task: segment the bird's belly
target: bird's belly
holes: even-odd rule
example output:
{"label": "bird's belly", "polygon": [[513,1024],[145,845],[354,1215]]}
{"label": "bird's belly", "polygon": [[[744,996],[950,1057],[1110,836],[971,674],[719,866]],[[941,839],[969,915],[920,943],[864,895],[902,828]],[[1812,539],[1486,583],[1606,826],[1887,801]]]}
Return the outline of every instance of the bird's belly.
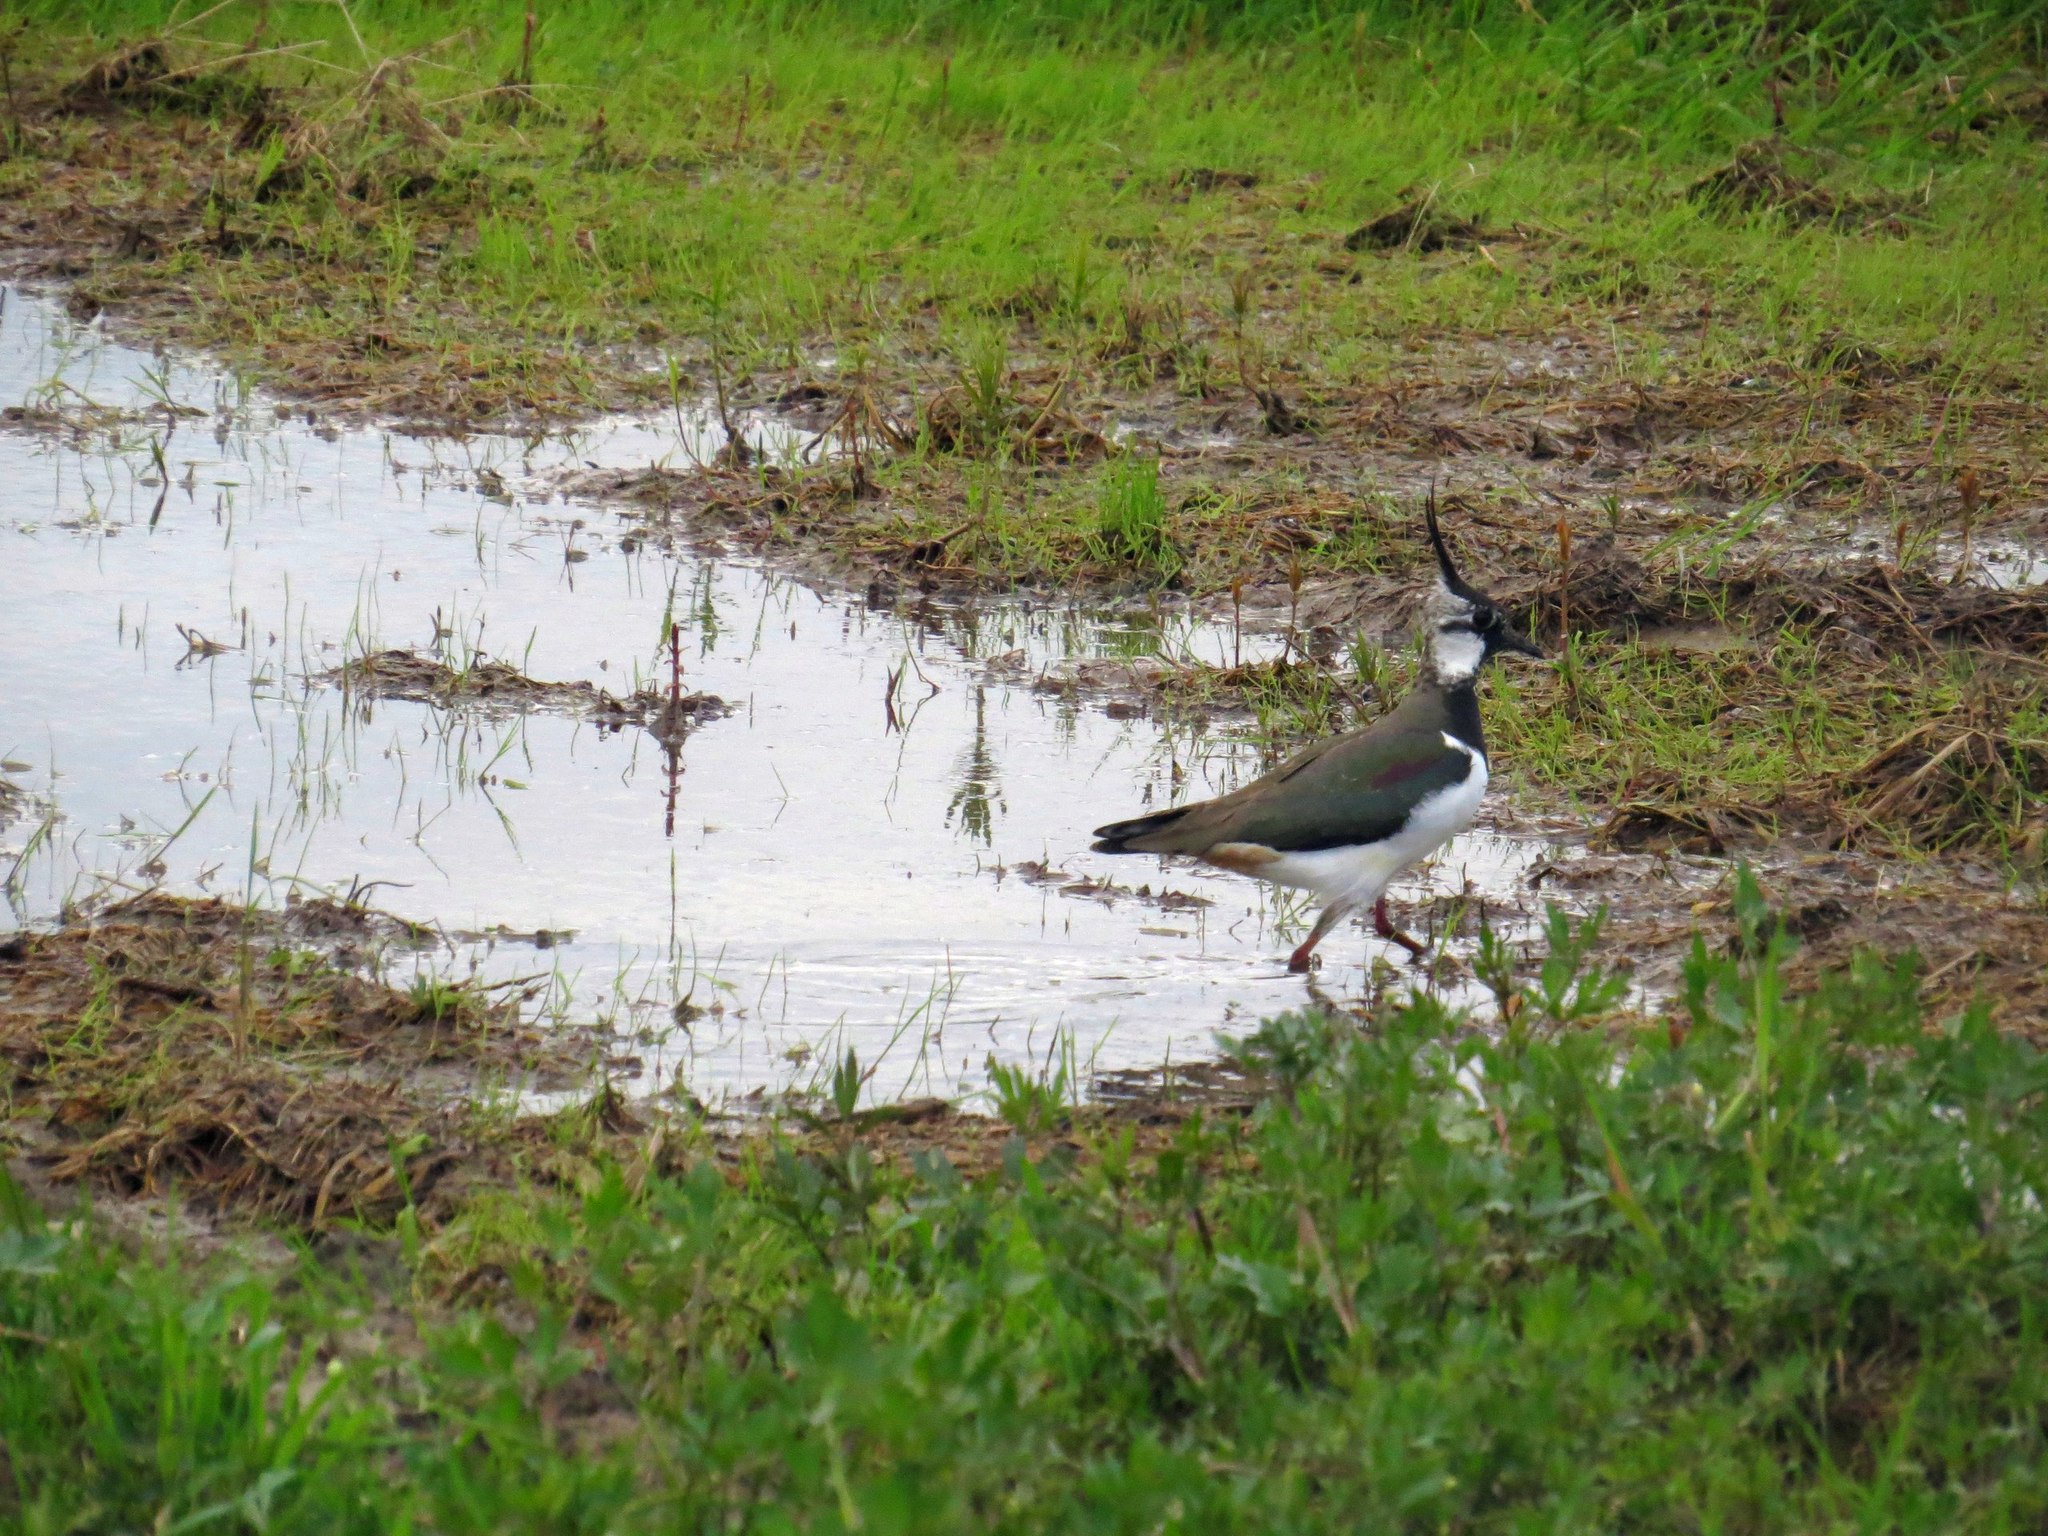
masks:
{"label": "bird's belly", "polygon": [[1257,870],[1258,877],[1315,893],[1323,902],[1376,900],[1403,870],[1427,857],[1473,822],[1489,783],[1485,758],[1474,752],[1472,770],[1462,782],[1447,787],[1419,803],[1402,829],[1389,839],[1373,844],[1283,853]]}

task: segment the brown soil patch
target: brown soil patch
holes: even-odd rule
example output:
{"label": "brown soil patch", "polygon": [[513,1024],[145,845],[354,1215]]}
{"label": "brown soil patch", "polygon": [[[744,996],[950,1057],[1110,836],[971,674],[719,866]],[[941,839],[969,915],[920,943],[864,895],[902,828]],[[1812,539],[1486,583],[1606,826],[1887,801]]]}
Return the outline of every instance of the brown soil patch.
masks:
{"label": "brown soil patch", "polygon": [[567,1086],[585,1075],[592,1047],[587,1039],[522,1026],[514,1003],[498,994],[438,986],[403,992],[332,964],[308,944],[334,927],[327,902],[279,915],[152,895],[52,933],[21,933],[0,942],[0,1070],[6,1074],[11,1116],[0,1131],[56,1183],[87,1180],[119,1196],[155,1196],[174,1188],[195,1205],[312,1226],[345,1216],[380,1219],[407,1202],[442,1209],[485,1155],[466,1096],[493,1084]]}
{"label": "brown soil patch", "polygon": [[[1803,989],[1866,954],[1892,964],[1916,952],[1926,1016],[1938,1022],[1981,1000],[2001,1027],[2048,1040],[2048,909],[2036,894],[2012,888],[1995,866],[1956,859],[1908,861],[1862,850],[1822,851],[1803,839],[1778,838],[1762,844],[1739,828],[1727,829],[1798,949],[1787,963],[1788,985]],[[1628,851],[1597,837],[1589,846],[1566,845],[1527,873],[1522,900],[1488,908],[1456,892],[1441,891],[1395,915],[1409,931],[1436,943],[1450,935],[1473,941],[1482,921],[1520,925],[1518,976],[1530,976],[1545,956],[1537,924],[1548,902],[1585,915],[1606,907],[1609,915],[1591,959],[1628,973],[1639,990],[1613,1017],[1619,1028],[1679,1012],[1685,962],[1697,939],[1716,949],[1739,943],[1732,899],[1738,863],[1706,851],[1704,838],[1672,819],[1647,849]],[[1381,995],[1405,996],[1418,974],[1413,966],[1386,967]],[[1465,975],[1457,961],[1438,955],[1438,978],[1455,981]]]}
{"label": "brown soil patch", "polygon": [[[492,1092],[520,1088],[561,1092],[591,1080],[602,1046],[589,1032],[528,1027],[505,992],[429,986],[400,992],[330,958],[410,926],[345,902],[307,901],[280,913],[150,895],[59,930],[0,936],[0,1077],[11,1102],[0,1140],[26,1185],[54,1207],[79,1185],[140,1220],[172,1198],[209,1217],[319,1230],[349,1219],[381,1225],[409,1204],[430,1227],[446,1221],[480,1190],[509,1188],[522,1177],[580,1189],[607,1165],[675,1173],[708,1154],[737,1179],[771,1137],[786,1136],[799,1155],[842,1156],[855,1140],[875,1156],[908,1163],[937,1153],[970,1175],[1000,1167],[1018,1133],[1005,1123],[931,1099],[861,1111],[844,1121],[791,1104],[779,1124],[745,1119],[706,1123],[695,1108],[626,1101],[609,1087],[548,1116],[495,1113],[485,1101]],[[1158,1150],[1192,1112],[1244,1114],[1255,1100],[1250,1086],[1223,1069],[1191,1066],[1160,1079],[1129,1073],[1106,1085],[1103,1101],[1057,1113],[1027,1135],[1035,1156],[1058,1144],[1080,1154],[1097,1134],[1132,1125],[1138,1151]]]}
{"label": "brown soil patch", "polygon": [[1632,636],[1658,625],[1680,625],[1705,613],[1758,635],[1792,624],[1831,629],[1888,645],[1949,645],[1989,651],[2031,651],[2048,642],[2048,587],[2004,589],[1942,579],[1928,568],[1905,568],[1876,561],[1823,562],[1768,553],[1737,561],[1712,576],[1680,571],[1667,562],[1649,566],[1609,536],[1602,536],[1553,565],[1550,574],[1536,581],[1503,573],[1498,589],[1529,607],[1532,626],[1548,638],[1605,632]]}
{"label": "brown soil patch", "polygon": [[1078,464],[1102,458],[1110,449],[1103,435],[1059,407],[1059,384],[1042,404],[1019,402],[1005,404],[989,415],[978,410],[966,388],[948,388],[934,396],[924,408],[923,423],[928,442],[940,452],[983,456],[1000,451],[1035,463]]}
{"label": "brown soil patch", "polygon": [[164,109],[202,113],[262,110],[272,93],[246,76],[220,66],[228,61],[217,59],[179,62],[167,37],[151,37],[123,46],[100,58],[62,88],[59,98],[64,110],[94,114],[125,109]]}
{"label": "brown soil patch", "polygon": [[[2001,1028],[2048,1040],[2048,912],[2036,897],[2009,889],[1991,867],[1924,861],[1914,865],[1853,853],[1818,853],[1782,842],[1757,854],[1753,866],[1767,898],[1798,947],[1784,968],[1788,987],[1802,991],[1864,955],[1893,965],[1910,951],[1917,954],[1923,1008],[1930,1021],[1942,1021],[1981,1001]],[[1733,864],[1681,856],[1665,861],[1594,854],[1551,875],[1545,889],[1581,897],[1626,889],[1636,899],[1621,909],[1603,941],[1600,959],[1633,966],[1637,980],[1675,997],[1680,983],[1680,967],[1697,934],[1711,947],[1731,949],[1739,942],[1731,898]]]}
{"label": "brown soil patch", "polygon": [[1986,93],[1984,107],[1968,124],[1976,131],[1996,131],[2009,123],[2020,125],[2034,137],[2048,135],[2048,86],[2034,80],[2022,78],[2002,82]]}
{"label": "brown soil patch", "polygon": [[1206,193],[1221,190],[1249,190],[1258,186],[1262,180],[1256,173],[1207,167],[1198,167],[1175,172],[1169,183],[1174,189],[1195,193]]}
{"label": "brown soil patch", "polygon": [[[833,1156],[858,1141],[870,1154],[909,1169],[922,1157],[942,1156],[967,1178],[999,1170],[1021,1145],[1035,1159],[1058,1147],[1074,1157],[1086,1156],[1103,1137],[1130,1132],[1134,1152],[1150,1156],[1165,1148],[1190,1117],[1239,1118],[1249,1115],[1268,1091],[1267,1085],[1224,1062],[1196,1062],[1161,1070],[1133,1070],[1102,1075],[1091,1083],[1092,1100],[1019,1127],[992,1116],[962,1113],[942,1100],[928,1099],[856,1112],[844,1122],[829,1116],[797,1116],[801,1130],[793,1143],[799,1152]],[[749,1143],[744,1136],[721,1146],[723,1156],[744,1157]]]}

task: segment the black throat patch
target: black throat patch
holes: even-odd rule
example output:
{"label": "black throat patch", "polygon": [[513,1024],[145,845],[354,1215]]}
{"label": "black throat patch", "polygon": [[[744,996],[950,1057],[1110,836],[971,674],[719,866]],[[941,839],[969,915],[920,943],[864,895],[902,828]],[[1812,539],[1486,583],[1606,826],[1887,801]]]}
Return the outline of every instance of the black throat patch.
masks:
{"label": "black throat patch", "polygon": [[1483,757],[1486,753],[1474,677],[1444,691],[1445,731]]}

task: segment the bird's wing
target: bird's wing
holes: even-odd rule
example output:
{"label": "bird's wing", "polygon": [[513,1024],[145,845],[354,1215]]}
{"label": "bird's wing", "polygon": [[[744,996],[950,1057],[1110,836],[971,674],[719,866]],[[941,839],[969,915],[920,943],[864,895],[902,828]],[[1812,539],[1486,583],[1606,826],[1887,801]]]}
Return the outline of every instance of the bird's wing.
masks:
{"label": "bird's wing", "polygon": [[1398,831],[1415,805],[1435,792],[1464,781],[1474,768],[1471,754],[1398,710],[1374,724],[1314,745],[1269,774],[1226,796],[1098,829],[1102,851],[1200,854],[1220,844],[1249,844],[1287,853],[1377,842]]}

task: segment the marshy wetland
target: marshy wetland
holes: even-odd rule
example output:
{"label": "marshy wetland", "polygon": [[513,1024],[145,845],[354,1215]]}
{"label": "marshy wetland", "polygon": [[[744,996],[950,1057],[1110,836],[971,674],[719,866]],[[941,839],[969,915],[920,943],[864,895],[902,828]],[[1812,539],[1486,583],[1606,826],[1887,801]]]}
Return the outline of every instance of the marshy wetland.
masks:
{"label": "marshy wetland", "polygon": [[[2039,1515],[2040,1034],[2048,1025],[2048,640],[2042,35],[2023,7],[1944,23],[1889,3],[1813,18],[1581,9],[1112,5],[970,15],[916,3],[784,8],[96,2],[29,8],[0,27],[0,928],[0,1192],[1,1510],[27,1528],[580,1529],[1267,1529],[1402,1528],[2022,1529]],[[1423,962],[1348,923],[1306,980],[1283,967],[1314,913],[1222,872],[1089,853],[1095,824],[1240,785],[1304,742],[1374,717],[1407,689],[1428,492],[1473,579],[1517,609],[1557,665],[1492,673],[1483,703],[1495,783],[1479,824],[1391,892]]]}
{"label": "marshy wetland", "polygon": [[[307,899],[363,909],[399,941],[366,960],[400,985],[482,982],[546,1018],[607,1023],[640,1062],[617,1086],[723,1100],[814,1085],[819,1067],[855,1049],[885,1100],[983,1089],[985,1062],[1094,1073],[1207,1057],[1219,1028],[1294,1005],[1301,993],[1273,958],[1301,917],[1221,874],[1114,862],[1087,853],[1088,829],[1124,804],[1229,788],[1263,766],[1258,739],[1154,693],[1287,654],[1287,637],[1204,622],[1184,603],[1121,611],[1079,603],[881,595],[798,579],[758,557],[701,554],[571,490],[602,470],[691,463],[702,447],[656,416],[560,435],[433,440],[348,425],[323,431],[218,377],[169,372],[15,292],[0,325],[25,419],[35,400],[73,402],[75,429],[23,424],[0,445],[16,495],[5,642],[10,779],[22,809],[10,826],[10,896],[31,924],[147,893],[225,896],[287,911]],[[1526,876],[1550,844],[1497,831],[1472,835],[1444,857],[1445,891],[1508,930],[1527,926]]]}

